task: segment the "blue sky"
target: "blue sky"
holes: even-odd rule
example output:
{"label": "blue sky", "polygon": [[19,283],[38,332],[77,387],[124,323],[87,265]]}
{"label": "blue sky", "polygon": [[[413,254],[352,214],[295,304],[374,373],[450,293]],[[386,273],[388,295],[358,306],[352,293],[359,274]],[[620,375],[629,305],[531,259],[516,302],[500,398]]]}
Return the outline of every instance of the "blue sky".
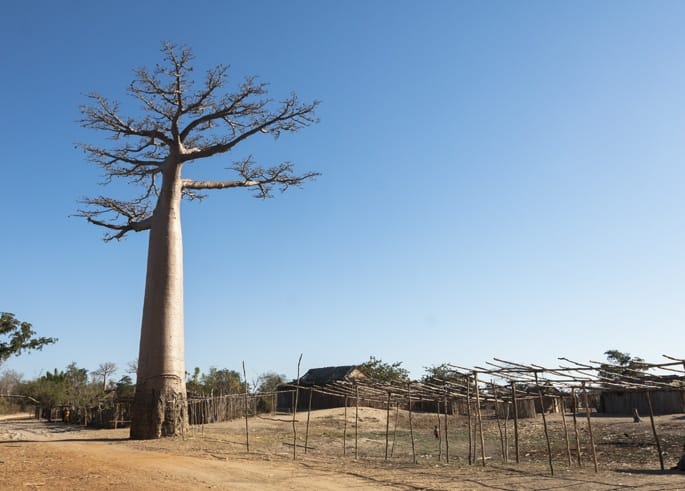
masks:
{"label": "blue sky", "polygon": [[400,361],[418,378],[426,366],[448,362],[472,367],[495,357],[553,366],[560,355],[587,362],[614,348],[657,362],[662,353],[684,357],[685,181],[685,4],[678,2],[380,2],[270,1],[253,2],[169,1],[129,2],[6,2],[0,22],[0,90],[2,147],[0,209],[2,229],[0,308],[32,323],[39,334],[60,337],[58,344],[3,364],[30,378],[73,361],[90,370],[109,360],[122,367],[137,357],[147,241],[146,234],[133,235],[121,243],[102,243],[102,230],[72,216],[80,198],[108,192],[121,197],[122,188],[101,189],[99,170],[87,162],[75,143],[100,141],[100,134],[80,128],[78,107],[92,91],[120,101],[127,112],[136,115],[139,108],[125,93],[134,68],[159,63],[161,40],[192,46],[198,73],[215,64],[229,64],[235,81],[257,74],[276,98],[294,91],[304,100],[321,99],[320,124],[278,139],[257,138],[226,158],[202,163],[202,175],[223,178],[229,159],[252,155],[263,164],[294,160],[300,169],[321,171],[319,180],[262,202],[241,191],[214,192],[205,202],[184,204],[186,368],[239,368],[244,359],[250,380],[269,370],[293,377],[300,352],[303,368],[363,362],[373,355],[389,362]]}

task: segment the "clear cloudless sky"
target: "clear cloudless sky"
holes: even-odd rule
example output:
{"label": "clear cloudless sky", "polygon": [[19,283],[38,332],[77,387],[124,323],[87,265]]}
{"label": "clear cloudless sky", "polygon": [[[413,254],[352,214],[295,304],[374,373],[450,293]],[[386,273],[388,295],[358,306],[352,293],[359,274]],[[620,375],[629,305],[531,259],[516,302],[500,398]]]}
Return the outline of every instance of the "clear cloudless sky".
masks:
{"label": "clear cloudless sky", "polygon": [[360,363],[373,355],[388,362],[400,361],[418,378],[426,367],[446,362],[466,366],[482,365],[493,357],[555,366],[559,355],[582,361],[603,359],[604,350],[619,349],[655,362],[664,354],[685,357],[685,3],[628,1],[524,2],[496,1],[117,1],[4,1],[0,22],[0,140],[3,152],[0,162],[0,309],[32,323],[39,335],[59,337],[58,344],[9,360],[2,366],[31,378],[73,362],[90,370],[109,360],[122,368],[137,357],[148,234],[135,234],[118,243],[102,243],[103,230],[72,216],[83,196],[126,193],[122,186],[101,187],[101,170],[86,161],[77,142],[103,142],[99,133],[79,127],[79,106],[92,91],[120,101],[125,114],[140,115],[140,106],[125,94],[135,68],[160,63],[163,39],[193,48],[197,76],[216,64],[229,64],[232,84],[251,74],[269,83],[274,98],[296,92],[304,100],[320,99],[319,124],[275,141],[264,134],[226,156],[187,170],[226,179],[229,162],[251,154],[263,165],[293,160],[300,170],[321,171],[320,179],[262,202],[243,190],[216,191],[205,202],[184,203],[186,367],[239,369],[244,359],[250,381],[268,370],[294,377],[300,352],[303,368]]}

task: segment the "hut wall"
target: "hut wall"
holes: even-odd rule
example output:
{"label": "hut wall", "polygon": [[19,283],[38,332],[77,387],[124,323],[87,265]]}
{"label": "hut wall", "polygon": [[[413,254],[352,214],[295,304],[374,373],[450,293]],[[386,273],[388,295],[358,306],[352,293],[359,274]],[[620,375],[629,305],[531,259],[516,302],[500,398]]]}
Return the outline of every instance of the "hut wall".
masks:
{"label": "hut wall", "polygon": [[[518,399],[517,404],[518,418],[521,419],[536,418],[536,408],[535,399],[531,398],[529,399]],[[507,407],[509,408],[509,418],[514,419],[514,412],[511,404],[498,404],[498,416],[505,419],[506,415]]]}
{"label": "hut wall", "polygon": [[547,396],[543,395],[542,406],[538,397],[534,401],[535,405],[535,409],[537,413],[542,413],[543,411],[546,413],[559,413],[559,404],[557,396]]}
{"label": "hut wall", "polygon": [[[632,415],[634,409],[637,409],[640,415],[645,415],[649,413],[648,405],[644,391],[613,391],[609,392],[603,392],[600,396],[600,412],[608,414],[625,415]],[[655,415],[673,414],[685,412],[685,393],[681,390],[665,390],[650,392],[653,410]]]}

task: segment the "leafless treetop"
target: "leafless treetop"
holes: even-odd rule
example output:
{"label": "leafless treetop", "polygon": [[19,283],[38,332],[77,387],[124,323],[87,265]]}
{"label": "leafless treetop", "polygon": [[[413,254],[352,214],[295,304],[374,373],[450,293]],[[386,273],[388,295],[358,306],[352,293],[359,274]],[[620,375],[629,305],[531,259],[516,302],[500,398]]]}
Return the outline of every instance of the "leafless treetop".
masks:
{"label": "leafless treetop", "polygon": [[[267,84],[259,82],[253,77],[246,77],[234,91],[226,91],[229,71],[227,66],[220,65],[206,72],[203,83],[193,82],[192,53],[190,49],[165,43],[162,48],[164,63],[151,69],[141,68],[135,70],[135,77],[128,89],[128,94],[142,103],[145,115],[141,119],[124,115],[118,103],[98,94],[88,94],[89,103],[80,107],[82,127],[104,131],[112,142],[112,146],[80,145],[90,160],[103,168],[107,184],[115,178],[123,178],[131,183],[142,186],[142,191],[137,198],[124,201],[102,196],[83,200],[84,207],[77,212],[90,222],[112,230],[104,240],[120,239],[129,231],[147,230],[161,186],[161,178],[186,163],[229,152],[240,143],[258,133],[271,134],[275,139],[283,132],[293,132],[317,122],[315,112],[318,102],[302,103],[294,93],[281,101],[268,97]],[[262,168],[249,158],[231,161],[228,166],[233,175],[230,180],[202,181],[181,179],[183,196],[190,199],[203,197],[197,191],[242,187],[254,188],[256,197],[269,198],[274,187],[282,191],[317,176],[316,171],[296,175],[290,162]]]}

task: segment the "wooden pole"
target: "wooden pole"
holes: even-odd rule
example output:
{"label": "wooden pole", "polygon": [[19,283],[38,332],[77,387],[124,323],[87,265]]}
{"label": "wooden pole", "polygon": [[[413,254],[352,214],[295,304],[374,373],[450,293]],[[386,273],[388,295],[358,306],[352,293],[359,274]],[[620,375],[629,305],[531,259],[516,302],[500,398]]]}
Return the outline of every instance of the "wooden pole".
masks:
{"label": "wooden pole", "polygon": [[548,453],[548,458],[550,469],[551,475],[554,476],[554,472],[552,455],[550,439],[548,433],[548,429],[544,407],[544,401],[541,388],[538,381],[538,373],[536,370],[534,373],[536,387],[537,387],[541,409],[543,424],[547,447]]}
{"label": "wooden pole", "polygon": [[396,436],[399,417],[399,402],[396,402],[396,407],[395,418],[393,434],[393,440],[390,455],[392,458],[394,455],[394,451],[396,440]]}
{"label": "wooden pole", "polygon": [[389,431],[390,411],[391,397],[391,393],[392,392],[388,391],[387,399],[386,416],[386,423],[385,446],[385,462],[388,458],[389,436]]}
{"label": "wooden pole", "polygon": [[441,462],[442,460],[442,433],[440,430],[441,425],[440,418],[440,400],[436,400],[436,424],[435,428],[437,431],[438,447],[438,461]]}
{"label": "wooden pole", "polygon": [[310,387],[309,390],[308,412],[307,417],[306,427],[305,440],[305,444],[304,453],[307,454],[308,446],[308,439],[309,427],[311,411],[313,392],[313,388]]}
{"label": "wooden pole", "polygon": [[408,383],[408,403],[409,417],[410,433],[412,448],[413,462],[415,465],[417,461],[416,458],[415,443],[413,430],[412,411],[411,387]]}
{"label": "wooden pole", "polygon": [[565,405],[563,396],[561,396],[560,399],[561,410],[563,427],[566,446],[567,454],[568,466],[570,467],[572,463],[571,451],[570,446],[570,442],[565,414]]}
{"label": "wooden pole", "polygon": [[444,408],[444,431],[445,447],[446,463],[449,463],[449,451],[448,428],[448,414],[447,409],[448,405],[447,390],[445,389],[443,410]]}
{"label": "wooden pole", "polygon": [[584,380],[582,383],[582,387],[584,399],[584,403],[586,411],[586,415],[590,437],[591,447],[594,467],[596,474],[598,471],[598,467],[596,455],[596,451],[593,432],[591,422],[591,409],[589,404],[589,400]]}
{"label": "wooden pole", "polygon": [[473,448],[472,427],[471,402],[471,398],[470,391],[471,385],[470,378],[471,377],[467,376],[467,411],[468,433],[468,442],[469,446],[468,459],[469,466],[473,464],[474,457],[472,449]]}
{"label": "wooden pole", "polygon": [[511,384],[512,394],[512,400],[514,415],[514,425],[515,447],[515,451],[516,463],[520,463],[519,446],[518,418],[518,408],[515,384],[512,380]]}
{"label": "wooden pole", "polygon": [[572,388],[571,391],[573,410],[573,422],[575,437],[576,448],[577,454],[577,462],[579,467],[582,467],[582,459],[581,452],[579,435],[577,423],[577,409],[578,405],[577,398],[575,391],[575,388]]}
{"label": "wooden pole", "polygon": [[510,404],[508,401],[504,401],[506,405],[505,404],[506,412],[505,410],[504,427],[504,434],[505,456],[505,463],[508,463],[509,448],[508,443],[508,424],[510,412],[509,408]]}
{"label": "wooden pole", "polygon": [[657,432],[654,420],[653,408],[650,391],[648,389],[645,393],[648,405],[649,412],[651,425],[657,448],[661,471],[665,469],[664,464],[662,451],[659,438]]}
{"label": "wooden pole", "polygon": [[249,443],[248,416],[248,385],[246,375],[245,363],[243,359],[242,365],[244,378],[245,391],[244,392],[244,409],[245,425],[245,429],[246,447],[248,454],[250,450]]}
{"label": "wooden pole", "polygon": [[359,400],[359,389],[358,385],[355,385],[356,396],[355,409],[355,459],[359,458],[358,457],[358,422]]}
{"label": "wooden pole", "polygon": [[344,412],[344,420],[343,441],[343,455],[346,456],[346,444],[347,422],[347,414],[348,402],[348,398],[346,395],[345,398],[344,405],[345,403]]}
{"label": "wooden pole", "polygon": [[493,395],[495,403],[495,413],[498,430],[500,435],[501,453],[503,462],[506,462],[504,436],[501,424],[499,410],[499,406],[497,390],[495,383],[491,380],[492,391],[493,389]]}
{"label": "wooden pole", "polygon": [[297,459],[296,458],[297,439],[296,420],[297,407],[299,402],[299,396],[300,374],[300,366],[302,357],[301,353],[298,360],[297,369],[297,383],[294,396],[293,415],[292,423],[293,433],[293,460]]}
{"label": "wooden pole", "polygon": [[476,412],[477,416],[479,433],[480,437],[481,453],[481,457],[482,465],[485,466],[485,461],[484,438],[482,420],[482,415],[480,405],[480,396],[478,382],[478,376],[477,372],[474,372],[474,380],[476,399]]}

